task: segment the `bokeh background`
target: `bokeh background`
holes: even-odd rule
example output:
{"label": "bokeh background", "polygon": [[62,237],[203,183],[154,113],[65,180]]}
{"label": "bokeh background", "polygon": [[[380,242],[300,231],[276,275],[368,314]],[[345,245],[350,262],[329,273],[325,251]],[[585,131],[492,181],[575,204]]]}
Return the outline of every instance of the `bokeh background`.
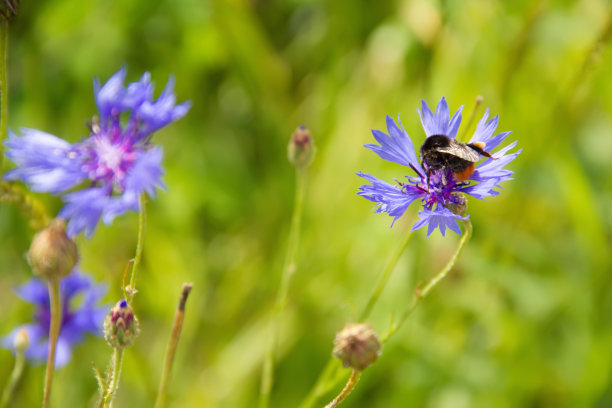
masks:
{"label": "bokeh background", "polygon": [[[487,106],[500,117],[499,131],[514,131],[507,141],[518,140],[523,153],[508,167],[516,172],[498,197],[468,203],[475,234],[451,274],[418,308],[405,325],[386,345],[378,362],[367,370],[343,407],[612,407],[612,176],[612,95],[611,6],[607,0],[560,1],[416,0],[394,1],[242,0],[102,1],[52,0],[23,3],[18,17],[11,24],[9,50],[9,128],[32,127],[75,141],[88,134],[85,124],[95,112],[91,79],[105,80],[124,65],[132,82],[149,70],[160,92],[170,73],[175,75],[178,101],[191,100],[194,105],[187,116],[154,136],[164,149],[167,190],[148,204],[144,254],[135,306],[143,333],[126,355],[115,407],[152,407],[160,375],[163,355],[182,281],[194,282],[171,382],[169,407],[255,407],[270,315],[279,282],[293,205],[294,171],[285,158],[289,136],[300,123],[309,127],[319,149],[309,172],[298,266],[282,321],[273,407],[295,407],[304,399],[328,360],[335,332],[358,315],[383,267],[416,218],[416,205],[391,229],[388,215],[372,213],[372,203],[355,195],[363,181],[354,173],[364,170],[389,181],[410,171],[382,160],[361,145],[373,142],[370,129],[385,129],[385,115],[398,116],[417,145],[425,138],[415,109],[424,98],[432,108],[445,95],[453,112],[464,104],[464,125],[478,95],[484,97],[477,119]],[[426,235],[423,229],[414,235],[369,321],[381,334],[410,301],[415,286],[442,268],[459,242],[456,233]],[[11,290],[32,276],[24,256],[34,232],[16,207],[0,204],[0,336],[31,319],[32,306],[19,300]],[[136,246],[137,213],[129,213],[108,226],[100,225],[90,241],[80,236],[81,269],[108,285],[107,304],[119,300],[122,273]],[[91,336],[74,349],[72,362],[57,372],[53,394],[54,406],[93,406],[97,392],[90,362],[104,368],[112,352],[102,339]],[[18,389],[14,407],[38,406],[41,401],[44,365],[28,365]],[[5,386],[14,361],[11,352],[0,349],[0,387]],[[59,198],[37,194],[52,215],[62,207]],[[340,384],[316,404],[321,407],[341,389]]]}

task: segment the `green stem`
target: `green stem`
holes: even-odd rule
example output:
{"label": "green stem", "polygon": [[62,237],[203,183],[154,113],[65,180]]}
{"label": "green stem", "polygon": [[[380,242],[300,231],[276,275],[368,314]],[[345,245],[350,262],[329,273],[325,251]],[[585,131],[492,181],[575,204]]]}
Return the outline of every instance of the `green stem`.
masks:
{"label": "green stem", "polygon": [[330,403],[325,406],[325,408],[333,408],[339,405],[351,392],[359,381],[361,375],[361,371],[353,369],[353,370],[346,385],[345,386],[338,396],[335,397]]}
{"label": "green stem", "polygon": [[3,158],[2,149],[2,141],[8,137],[8,94],[7,71],[8,49],[9,27],[8,19],[4,18],[0,18],[0,170],[2,167],[2,162]]}
{"label": "green stem", "polygon": [[278,333],[281,315],[287,301],[290,280],[297,270],[297,255],[299,244],[299,239],[306,183],[306,169],[298,169],[296,171],[296,185],[294,206],[289,235],[286,255],[281,277],[280,287],[275,301],[270,330],[270,339],[262,370],[262,377],[260,391],[259,408],[265,408],[269,406],[269,399],[274,379],[274,374],[275,352],[278,340]]}
{"label": "green stem", "polygon": [[118,348],[114,348],[112,360],[112,368],[111,377],[107,391],[106,395],[104,397],[104,408],[108,408],[112,407],[112,402],[117,389],[118,389],[119,380],[120,376],[123,357],[123,349]]}
{"label": "green stem", "polygon": [[405,251],[412,236],[412,232],[409,232],[399,246],[387,265],[379,279],[375,288],[369,300],[361,314],[358,320],[362,322],[369,317],[370,313],[380,296],[399,260],[401,256]]}
{"label": "green stem", "polygon": [[15,364],[9,380],[8,384],[3,393],[0,402],[0,408],[7,408],[8,404],[11,399],[20,378],[23,372],[25,361],[24,352],[17,352],[16,355]]}
{"label": "green stem", "polygon": [[144,193],[142,193],[139,198],[139,216],[138,233],[136,251],[131,270],[131,276],[128,288],[124,288],[125,297],[130,305],[136,292],[135,283],[136,285],[136,272],[141,260],[143,248],[144,234],[146,215],[146,202]]}
{"label": "green stem", "polygon": [[155,404],[155,408],[160,408],[164,406],[172,367],[177,346],[179,340],[184,318],[186,300],[192,288],[193,284],[183,284],[180,300],[175,314],[173,327],[171,332],[171,336],[167,347],[166,356],[156,402]]}
{"label": "green stem", "polygon": [[62,320],[62,311],[60,293],[60,279],[56,277],[48,279],[48,286],[50,302],[50,314],[49,341],[47,362],[44,387],[43,400],[43,408],[49,407],[50,403],[50,399],[53,377],[55,369],[55,359],[57,339],[58,339]]}
{"label": "green stem", "polygon": [[[308,408],[314,405],[319,398],[326,393],[336,384],[340,381],[343,376],[343,371],[342,367],[338,361],[332,357],[330,357],[325,367],[309,393],[300,405],[301,408]],[[375,287],[371,296],[362,312],[359,316],[359,321],[363,321],[367,319],[379,298],[391,275],[408,245],[412,236],[410,231],[401,242],[385,267]]]}
{"label": "green stem", "polygon": [[455,264],[463,249],[471,237],[472,233],[472,226],[470,220],[463,220],[465,230],[459,242],[457,249],[451,258],[442,270],[437,274],[421,289],[416,289],[412,301],[397,323],[392,323],[385,337],[381,340],[384,344],[394,333],[398,331],[416,307],[448,274]]}

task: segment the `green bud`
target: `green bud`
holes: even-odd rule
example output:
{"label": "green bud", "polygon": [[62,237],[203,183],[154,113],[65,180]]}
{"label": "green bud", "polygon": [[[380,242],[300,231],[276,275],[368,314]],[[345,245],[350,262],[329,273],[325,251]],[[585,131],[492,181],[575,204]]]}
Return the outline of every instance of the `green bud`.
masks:
{"label": "green bud", "polygon": [[50,279],[59,279],[69,274],[73,269],[78,259],[78,254],[77,247],[73,240],[66,235],[66,225],[64,220],[60,219],[54,219],[48,226],[36,234],[33,239],[28,254],[28,260],[33,270],[34,274],[40,277]]}
{"label": "green bud", "polygon": [[26,330],[22,328],[18,332],[13,341],[13,347],[16,353],[23,354],[27,349],[29,345],[29,341],[28,336]]}
{"label": "green bud", "polygon": [[312,161],[316,150],[311,134],[306,127],[301,126],[296,129],[292,135],[287,148],[289,161],[298,168],[301,169],[308,167]]}
{"label": "green bud", "polygon": [[356,370],[361,371],[376,361],[381,352],[381,345],[371,325],[358,323],[349,323],[339,332],[338,332],[334,341],[333,355],[342,361],[344,367],[350,367]]}
{"label": "green bud", "polygon": [[122,299],[111,310],[105,319],[104,326],[104,335],[105,339],[110,346],[114,348],[123,348],[131,346],[139,333],[139,323],[130,306],[128,305],[126,300]]}

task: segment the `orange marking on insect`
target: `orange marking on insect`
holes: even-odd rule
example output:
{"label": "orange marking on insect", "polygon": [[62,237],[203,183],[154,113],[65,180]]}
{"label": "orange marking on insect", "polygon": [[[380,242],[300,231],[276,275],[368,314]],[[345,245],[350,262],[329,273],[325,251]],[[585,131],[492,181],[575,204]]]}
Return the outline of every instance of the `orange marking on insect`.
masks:
{"label": "orange marking on insect", "polygon": [[473,175],[475,168],[474,163],[471,163],[466,169],[461,171],[462,172],[455,172],[454,174],[455,178],[459,181],[463,181],[468,179]]}
{"label": "orange marking on insect", "polygon": [[480,149],[484,149],[485,145],[485,143],[480,141],[472,143],[474,145],[480,148]]}

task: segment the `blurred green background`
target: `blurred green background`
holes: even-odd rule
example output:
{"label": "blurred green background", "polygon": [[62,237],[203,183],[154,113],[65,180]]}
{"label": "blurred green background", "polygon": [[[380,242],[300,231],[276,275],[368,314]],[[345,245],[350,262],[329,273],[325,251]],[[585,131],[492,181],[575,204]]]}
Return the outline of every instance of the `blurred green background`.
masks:
{"label": "blurred green background", "polygon": [[[143,334],[126,355],[115,407],[152,407],[161,371],[161,363],[182,281],[194,282],[170,388],[170,407],[255,407],[270,315],[279,282],[293,202],[294,172],[286,159],[286,141],[300,123],[309,127],[319,149],[309,172],[298,270],[293,279],[282,323],[272,407],[295,407],[306,396],[329,357],[335,332],[357,318],[385,264],[416,218],[417,204],[390,230],[391,217],[372,212],[372,203],[355,195],[363,180],[354,174],[361,169],[389,181],[410,171],[382,160],[361,145],[374,142],[369,129],[385,129],[385,114],[400,119],[417,145],[425,138],[415,109],[424,98],[432,108],[445,95],[453,112],[464,104],[464,125],[478,95],[485,97],[477,119],[487,106],[500,117],[498,132],[511,130],[524,151],[510,166],[516,180],[504,183],[502,194],[485,202],[470,199],[474,235],[450,276],[419,307],[406,324],[385,346],[379,362],[367,369],[343,407],[612,407],[612,254],[612,94],[611,7],[608,0],[562,1],[415,0],[395,1],[253,1],[139,0],[105,1],[57,0],[25,3],[11,26],[9,52],[9,128],[34,127],[75,142],[87,134],[85,123],[96,112],[91,79],[105,80],[124,65],[132,82],[149,70],[160,92],[171,73],[175,75],[178,101],[191,100],[194,106],[186,117],[156,134],[154,141],[164,147],[167,190],[148,204],[144,255],[135,303]],[[460,237],[451,232],[445,237],[417,231],[369,321],[381,334],[410,301],[415,285],[433,275],[449,259]],[[11,290],[32,276],[24,256],[34,232],[15,206],[0,205],[0,336],[31,319],[32,307],[15,297]],[[109,286],[108,305],[119,299],[123,269],[136,248],[137,213],[129,213],[108,226],[100,225],[91,241],[79,236],[82,269]],[[101,338],[90,337],[74,349],[72,362],[57,372],[53,394],[54,406],[93,406],[97,392],[90,361],[104,368],[112,352]],[[44,366],[27,366],[13,407],[40,405]],[[6,383],[14,361],[11,352],[0,349],[0,388]],[[62,207],[59,198],[38,195],[53,215]],[[339,385],[317,404],[322,407],[343,385]]]}

